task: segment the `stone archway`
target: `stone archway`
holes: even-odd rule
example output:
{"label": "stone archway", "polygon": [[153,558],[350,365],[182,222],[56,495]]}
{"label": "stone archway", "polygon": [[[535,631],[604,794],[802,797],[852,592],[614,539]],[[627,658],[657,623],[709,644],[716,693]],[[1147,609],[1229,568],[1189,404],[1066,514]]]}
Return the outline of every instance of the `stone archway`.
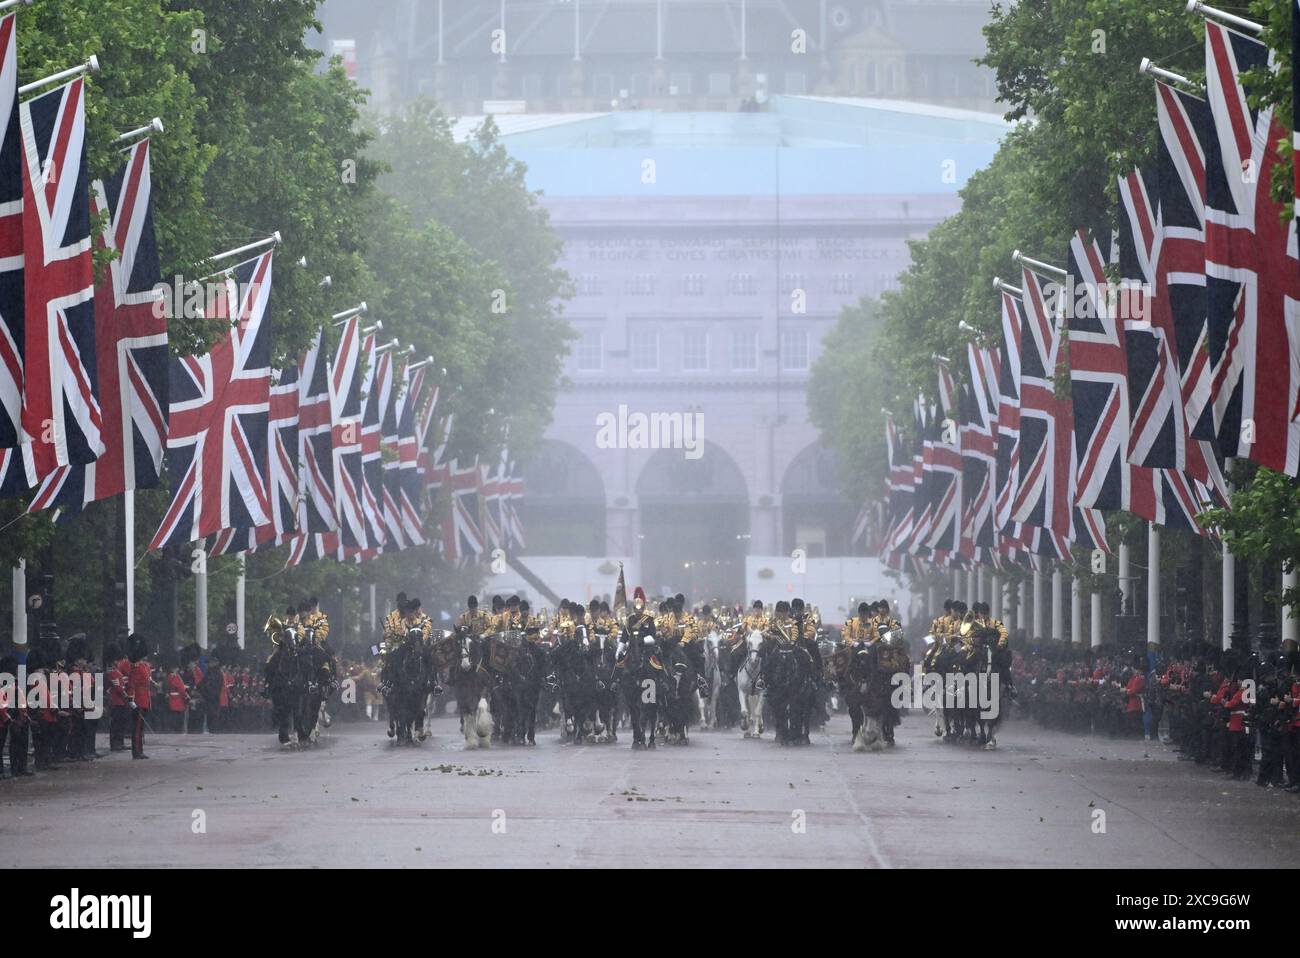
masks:
{"label": "stone archway", "polygon": [[733,458],[718,446],[707,442],[699,459],[687,459],[681,450],[660,450],[649,458],[639,474],[637,485],[640,556],[643,582],[648,593],[685,594],[690,602],[719,601],[732,604],[744,601],[745,559],[748,549],[750,507],[745,479]]}
{"label": "stone archway", "polygon": [[544,439],[523,473],[525,494],[519,503],[518,510],[526,535],[527,548],[521,551],[525,555],[601,556],[606,553],[606,504],[604,484],[594,464],[575,446],[553,439]]}
{"label": "stone archway", "polygon": [[836,486],[836,458],[832,451],[819,443],[813,443],[802,450],[787,467],[781,483],[783,527],[782,532],[783,551],[787,555],[801,548],[809,558],[852,555],[852,536],[856,510],[839,492]]}

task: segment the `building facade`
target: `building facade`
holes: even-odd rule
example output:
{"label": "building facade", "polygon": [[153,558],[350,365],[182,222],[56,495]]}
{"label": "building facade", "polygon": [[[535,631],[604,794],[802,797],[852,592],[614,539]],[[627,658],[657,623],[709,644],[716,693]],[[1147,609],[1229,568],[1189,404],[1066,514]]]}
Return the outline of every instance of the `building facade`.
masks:
{"label": "building facade", "polygon": [[[527,165],[529,186],[541,190],[576,290],[564,312],[578,334],[554,416],[539,455],[528,465],[521,515],[529,538],[523,561],[559,594],[574,597],[574,560],[583,556],[609,570],[618,559],[649,589],[740,602],[746,591],[746,560],[756,556],[821,558],[851,555],[856,504],[845,501],[835,490],[835,464],[807,418],[806,378],[842,308],[892,288],[909,260],[908,244],[958,208],[957,191],[971,172],[988,162],[1006,126],[998,117],[891,101],[780,96],[758,113],[661,113],[639,111],[586,115],[497,117],[507,150]],[[458,120],[457,134],[466,137],[482,118]]]}
{"label": "building facade", "polygon": [[688,111],[734,111],[780,94],[879,97],[990,111],[996,110],[994,74],[972,62],[985,52],[982,28],[988,17],[989,0],[366,0],[328,0],[321,13],[323,51],[341,56],[379,109],[392,109],[420,96],[435,97],[448,113],[465,116],[484,112],[486,103],[532,113],[604,111],[612,108]]}

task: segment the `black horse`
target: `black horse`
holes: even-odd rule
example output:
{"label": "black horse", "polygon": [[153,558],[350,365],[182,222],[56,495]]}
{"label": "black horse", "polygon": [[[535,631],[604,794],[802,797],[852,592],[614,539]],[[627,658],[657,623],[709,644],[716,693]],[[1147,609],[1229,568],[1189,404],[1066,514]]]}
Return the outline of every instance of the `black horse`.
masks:
{"label": "black horse", "polygon": [[272,701],[272,718],[281,744],[288,744],[294,736],[300,744],[307,744],[315,727],[316,715],[310,713],[310,706],[314,700],[318,712],[321,699],[313,665],[312,644],[297,628],[290,627],[283,630],[279,643],[263,668],[269,695]]}
{"label": "black horse", "polygon": [[496,737],[504,744],[523,744],[534,745],[538,702],[543,685],[546,668],[546,651],[517,633],[504,636],[493,636],[488,641],[487,661],[493,677],[492,698]]}
{"label": "black horse", "polygon": [[702,644],[697,642],[690,643],[678,642],[670,644],[663,649],[662,663],[666,670],[665,685],[667,696],[663,703],[663,715],[666,728],[666,740],[672,744],[689,745],[688,729],[699,718],[697,692],[705,691],[703,684],[704,665]]}
{"label": "black horse", "polygon": [[584,744],[588,737],[599,734],[600,725],[599,714],[601,683],[597,673],[596,663],[592,657],[585,627],[579,626],[574,637],[565,640],[555,647],[551,656],[551,681],[558,694],[563,716],[562,738],[570,738],[574,745]]}
{"label": "black horse", "polygon": [[725,640],[719,642],[716,648],[716,669],[717,679],[713,705],[713,720],[716,728],[733,729],[739,724],[741,715],[738,690],[736,683],[736,675],[747,653],[747,648],[743,642],[735,646]]}
{"label": "black horse", "polygon": [[806,649],[792,642],[769,641],[765,654],[761,674],[770,707],[777,742],[783,745],[809,744],[811,713],[815,704],[817,687],[813,661]]}
{"label": "black horse", "polygon": [[414,744],[418,728],[421,741],[424,737],[423,726],[427,696],[432,691],[438,691],[432,653],[424,642],[422,630],[414,627],[408,631],[404,640],[389,652],[381,680],[381,685],[388,710],[393,722],[393,733],[398,744]]}
{"label": "black horse", "polygon": [[621,688],[633,731],[633,749],[655,748],[659,703],[667,699],[666,676],[663,664],[658,657],[658,647],[653,635],[629,635],[625,629],[627,650],[621,664]]}
{"label": "black horse", "polygon": [[596,718],[598,727],[603,727],[603,741],[617,742],[617,727],[620,721],[620,706],[621,698],[618,680],[617,642],[615,634],[595,631],[592,635],[588,652],[596,677]]}

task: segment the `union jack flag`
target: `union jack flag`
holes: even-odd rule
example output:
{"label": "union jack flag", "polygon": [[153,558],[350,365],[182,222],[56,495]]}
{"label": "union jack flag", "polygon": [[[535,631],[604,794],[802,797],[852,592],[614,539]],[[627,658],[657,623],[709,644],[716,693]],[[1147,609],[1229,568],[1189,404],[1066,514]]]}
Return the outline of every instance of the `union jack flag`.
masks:
{"label": "union jack flag", "polygon": [[61,465],[92,463],[104,450],[96,371],[94,291],[84,113],[84,79],[80,78],[19,105],[23,155],[24,339],[23,444],[27,483],[34,486]]}
{"label": "union jack flag", "polygon": [[943,362],[938,363],[938,382],[941,401],[941,419],[936,417],[931,428],[932,451],[927,486],[927,497],[932,504],[931,525],[925,544],[930,549],[951,553],[959,553],[962,522],[962,454],[960,438],[958,399],[951,374]]}
{"label": "union jack flag", "polygon": [[1019,447],[1020,425],[1020,364],[1021,340],[1024,318],[1020,302],[1012,291],[1005,289],[1000,293],[1002,336],[999,357],[998,398],[995,477],[997,482],[994,517],[996,530],[1009,534],[1013,539],[1017,537],[1016,523],[1012,520],[1012,506],[1018,490],[1020,458]]}
{"label": "union jack flag", "polygon": [[383,452],[382,471],[382,516],[387,537],[398,550],[407,547],[403,532],[401,503],[400,448],[397,395],[390,362],[383,372],[383,381],[379,387],[379,397],[381,417],[381,444]]}
{"label": "union jack flag", "polygon": [[422,413],[426,416],[432,416],[432,409],[420,407],[423,377],[419,376],[417,381],[412,381],[408,367],[404,364],[401,379],[401,394],[395,399],[396,409],[398,451],[397,487],[394,491],[404,539],[410,545],[423,545],[426,541],[420,513],[420,504],[423,500],[423,486],[419,472],[420,440],[420,427],[416,424]]}
{"label": "union jack flag", "polygon": [[[18,115],[16,14],[11,13],[0,19],[0,450],[18,449],[22,441],[24,314],[23,266],[23,154]],[[25,474],[20,477],[21,469],[13,468],[17,461],[12,454],[5,457],[5,482],[0,488],[7,495],[20,494],[25,486]]]}
{"label": "union jack flag", "polygon": [[1078,285],[1077,290],[1065,290],[1071,301],[1068,340],[1071,395],[1075,449],[1078,464],[1075,501],[1080,506],[1110,510],[1128,510],[1131,493],[1131,477],[1127,455],[1130,423],[1127,361],[1123,325],[1108,296],[1109,282],[1105,273],[1106,259],[1097,242],[1084,230],[1077,230],[1069,246],[1068,274]]}
{"label": "union jack flag", "polygon": [[323,328],[301,360],[299,378],[299,427],[298,436],[299,488],[297,528],[302,534],[311,535],[333,532],[338,529],[331,430],[330,386],[326,348]]}
{"label": "union jack flag", "polygon": [[360,377],[360,317],[354,316],[345,323],[333,364],[328,371],[331,418],[331,436],[335,483],[334,493],[341,543],[345,549],[368,549],[369,545],[363,509]]}
{"label": "union jack flag", "polygon": [[968,359],[970,391],[969,403],[961,445],[963,460],[963,490],[969,489],[967,507],[971,544],[980,550],[982,556],[988,557],[996,545],[997,538],[993,515],[995,494],[997,457],[994,432],[997,425],[1000,404],[999,383],[1000,378],[999,357],[994,351],[976,346],[968,343]]}
{"label": "union jack flag", "polygon": [[1206,20],[1206,84],[1214,131],[1206,142],[1206,273],[1209,340],[1214,369],[1214,409],[1221,453],[1243,457],[1295,477],[1300,470],[1300,423],[1294,419],[1300,394],[1300,265],[1296,253],[1295,220],[1282,223],[1278,207],[1270,195],[1270,184],[1277,161],[1276,142],[1285,135],[1271,109],[1253,110],[1238,79],[1244,71],[1269,67],[1269,53],[1262,43]]}
{"label": "union jack flag", "polygon": [[[1210,352],[1208,343],[1205,256],[1206,147],[1212,135],[1212,122],[1206,101],[1157,81],[1156,100],[1160,134],[1156,174],[1131,174],[1120,181],[1120,268],[1124,279],[1144,282],[1152,294],[1146,305],[1151,327],[1145,331],[1139,323],[1125,323],[1130,363],[1130,386],[1135,408],[1130,460],[1137,464],[1181,469],[1192,480],[1208,488],[1208,495],[1226,504],[1227,492],[1215,439]],[[1176,476],[1155,478],[1164,486],[1181,487],[1188,480]],[[1167,398],[1170,383],[1179,398]],[[1164,499],[1156,488],[1155,503]]]}
{"label": "union jack flag", "polygon": [[882,553],[886,555],[903,551],[912,531],[915,496],[913,490],[913,469],[911,457],[907,453],[903,437],[896,426],[892,415],[887,414],[885,419],[887,452],[889,468],[889,500],[891,520],[882,545]]}
{"label": "union jack flag", "polygon": [[1020,398],[1020,467],[1017,493],[1012,506],[1012,520],[1040,527],[1068,538],[1071,534],[1075,481],[1072,402],[1055,394],[1057,383],[1063,384],[1068,373],[1061,345],[1061,329],[1048,304],[1036,275],[1027,269],[1022,269],[1023,320],[1021,333]]}
{"label": "union jack flag", "polygon": [[365,520],[367,535],[373,553],[378,554],[387,542],[383,513],[383,467],[381,434],[383,403],[391,389],[392,351],[377,353],[375,337],[372,333],[365,336],[361,351],[365,371],[362,386],[361,453],[362,462],[361,479],[362,510]]}
{"label": "union jack flag", "polygon": [[227,271],[224,286],[212,318],[229,328],[205,356],[190,356],[173,360],[170,375],[169,471],[174,496],[148,549],[154,551],[170,543],[196,541],[226,530],[254,529],[271,524],[270,492],[266,476],[271,377],[270,360],[272,334],[269,309],[273,251],[268,251]]}
{"label": "union jack flag", "polygon": [[931,435],[931,424],[934,417],[923,396],[918,395],[913,404],[914,428],[914,444],[912,462],[913,487],[915,500],[913,509],[914,519],[905,548],[911,555],[928,555],[928,548],[924,545],[932,525],[933,505],[927,493],[926,483],[933,456],[933,443]]}
{"label": "union jack flag", "polygon": [[129,148],[126,162],[107,183],[96,180],[92,187],[92,203],[95,214],[108,210],[109,225],[98,241],[100,248],[117,252],[98,282],[94,300],[96,353],[104,451],[96,461],[85,465],[72,464],[59,467],[42,481],[28,511],[58,506],[70,515],[79,512],[84,504],[118,495],[128,490],[158,487],[167,432],[168,337],[166,316],[159,307],[157,288],[161,275],[153,223],[149,142],[146,138]]}
{"label": "union jack flag", "polygon": [[443,521],[442,549],[444,558],[450,561],[459,561],[473,558],[483,553],[486,547],[483,535],[478,526],[477,518],[479,514],[478,499],[481,476],[476,455],[472,464],[463,468],[455,458],[450,464],[447,477],[451,493],[449,507]]}

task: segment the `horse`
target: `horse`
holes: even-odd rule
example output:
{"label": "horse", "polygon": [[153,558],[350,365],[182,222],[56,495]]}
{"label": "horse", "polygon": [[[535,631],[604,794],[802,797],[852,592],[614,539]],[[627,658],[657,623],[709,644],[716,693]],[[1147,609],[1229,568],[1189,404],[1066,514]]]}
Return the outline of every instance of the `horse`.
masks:
{"label": "horse", "polygon": [[[981,704],[991,706],[994,714],[986,718],[982,710],[977,708],[975,719],[979,741],[989,751],[997,749],[996,731],[1001,721],[1003,694],[1008,704],[1013,693],[1011,673],[1012,656],[1009,648],[997,646],[997,633],[990,630],[979,638],[981,649],[977,661],[981,685],[992,697],[991,701]],[[997,692],[993,691],[996,676]]]}
{"label": "horse", "polygon": [[550,682],[557,691],[563,715],[562,737],[570,737],[574,745],[583,745],[589,736],[599,736],[605,732],[599,717],[601,684],[592,655],[586,627],[579,625],[573,636],[561,642],[552,653]]}
{"label": "horse", "polygon": [[735,668],[733,673],[738,694],[740,725],[746,738],[760,738],[765,730],[764,718],[765,692],[759,680],[761,674],[763,638],[760,632],[753,630],[747,637],[743,652],[740,647],[731,648],[730,654]]}
{"label": "horse", "polygon": [[603,742],[617,742],[617,726],[620,719],[616,640],[613,634],[597,631],[592,637],[589,652],[596,675],[596,712],[597,726],[603,728],[596,740]]}
{"label": "horse", "polygon": [[621,685],[633,732],[633,750],[656,748],[656,730],[659,702],[667,697],[664,668],[657,656],[658,647],[653,636],[630,636],[625,630],[627,649],[621,665]]}
{"label": "horse", "polygon": [[396,744],[414,744],[418,724],[420,741],[424,739],[423,722],[427,696],[436,683],[432,657],[423,640],[421,628],[411,628],[403,642],[389,652],[384,670],[382,685],[386,705],[393,722]]}
{"label": "horse", "polygon": [[688,730],[695,714],[695,699],[698,689],[696,660],[689,643],[678,642],[663,649],[661,660],[666,672],[665,680],[666,698],[663,702],[663,717],[665,724],[665,740],[672,744],[684,745],[689,743]]}
{"label": "horse", "polygon": [[296,732],[299,743],[304,744],[309,741],[314,727],[314,722],[308,727],[303,714],[304,702],[312,676],[310,649],[302,643],[297,628],[290,626],[283,629],[281,640],[264,666],[264,674],[269,695],[272,702],[272,717],[281,745],[290,743],[290,726]]}
{"label": "horse", "polygon": [[468,626],[459,626],[453,633],[436,642],[432,651],[434,663],[438,669],[447,671],[449,681],[455,693],[461,730],[465,739],[465,749],[489,748],[494,725],[490,703],[494,680],[492,674],[486,667],[487,641],[474,637]]}
{"label": "horse", "polygon": [[955,684],[960,681],[961,663],[961,654],[959,648],[942,637],[937,637],[936,641],[943,643],[933,657],[933,670],[942,677],[943,689],[941,710],[943,729],[943,741],[948,742],[958,741],[962,738],[965,717],[958,705],[955,696]]}
{"label": "horse", "polygon": [[546,669],[545,652],[516,632],[491,637],[488,641],[488,664],[494,676],[492,701],[496,706],[494,713],[497,737],[502,743],[535,745],[536,711]]}
{"label": "horse", "polygon": [[805,648],[795,642],[777,642],[769,644],[764,655],[760,678],[770,701],[777,743],[784,745],[810,744],[809,725],[816,692],[813,661]]}
{"label": "horse", "polygon": [[719,638],[713,646],[712,653],[714,662],[711,701],[712,727],[730,729],[734,728],[741,722],[740,703],[736,685],[736,674],[743,657],[739,647],[734,648],[727,640]]}

